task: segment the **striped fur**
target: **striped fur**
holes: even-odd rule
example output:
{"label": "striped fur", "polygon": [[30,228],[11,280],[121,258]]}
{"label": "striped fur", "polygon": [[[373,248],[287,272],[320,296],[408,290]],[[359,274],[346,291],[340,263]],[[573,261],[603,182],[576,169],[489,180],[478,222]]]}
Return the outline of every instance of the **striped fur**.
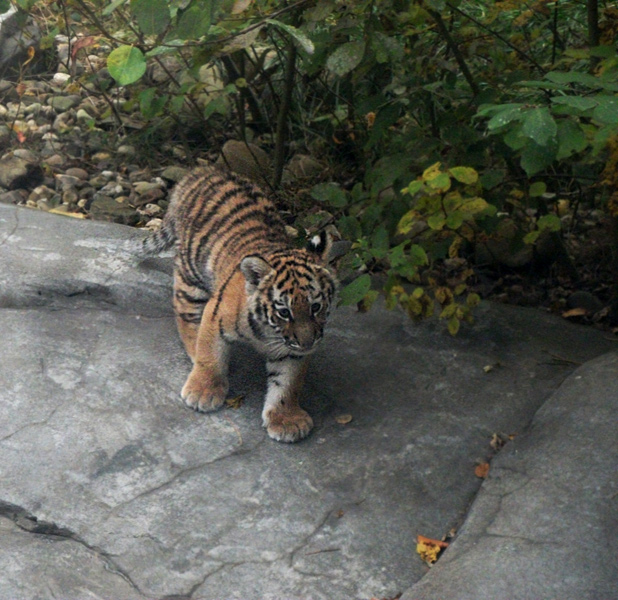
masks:
{"label": "striped fur", "polygon": [[228,390],[227,373],[229,343],[236,340],[249,342],[267,358],[268,387],[263,412],[263,423],[272,439],[290,442],[304,438],[313,426],[311,418],[299,405],[298,398],[306,367],[306,359],[321,339],[336,289],[336,280],[327,263],[331,242],[325,233],[314,237],[305,249],[294,248],[286,234],[284,225],[275,206],[256,185],[241,177],[209,168],[200,168],[187,175],[173,191],[169,208],[161,228],[143,242],[143,253],[157,253],[176,245],[174,277],[174,306],[179,332],[194,366],[182,390],[182,397],[191,408],[207,412],[223,405]]}

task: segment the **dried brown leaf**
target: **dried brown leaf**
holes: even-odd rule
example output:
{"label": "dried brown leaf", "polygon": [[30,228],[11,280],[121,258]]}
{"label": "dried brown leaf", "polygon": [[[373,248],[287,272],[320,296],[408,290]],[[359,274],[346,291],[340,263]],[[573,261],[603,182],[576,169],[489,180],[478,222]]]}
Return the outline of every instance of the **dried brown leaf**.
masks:
{"label": "dried brown leaf", "polygon": [[485,462],[477,465],[474,472],[476,476],[482,479],[483,479],[487,478],[489,471],[490,467],[489,463]]}

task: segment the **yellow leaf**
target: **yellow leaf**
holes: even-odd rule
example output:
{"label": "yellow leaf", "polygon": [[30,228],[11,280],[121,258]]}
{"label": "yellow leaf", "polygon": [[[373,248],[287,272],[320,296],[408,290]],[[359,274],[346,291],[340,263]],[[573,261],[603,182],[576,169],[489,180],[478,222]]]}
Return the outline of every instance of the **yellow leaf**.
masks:
{"label": "yellow leaf", "polygon": [[569,310],[562,313],[563,318],[568,318],[580,316],[585,316],[588,312],[585,308],[579,307],[578,308],[574,308]]}
{"label": "yellow leaf", "polygon": [[448,321],[447,326],[449,333],[453,336],[457,335],[458,332],[460,328],[460,319],[456,316],[452,316]]}
{"label": "yellow leaf", "polygon": [[448,252],[449,258],[457,258],[459,254],[459,250],[461,246],[462,242],[462,238],[458,236],[453,240],[453,241],[450,246]]}
{"label": "yellow leaf", "polygon": [[62,210],[58,208],[53,208],[55,209],[51,209],[47,212],[51,213],[80,219],[85,219],[87,215],[80,213],[72,212],[68,212],[64,210]]}
{"label": "yellow leaf", "polygon": [[440,168],[441,164],[440,162],[436,162],[425,170],[423,173],[422,178],[425,181],[430,180],[434,178],[440,174]]}
{"label": "yellow leaf", "polygon": [[441,551],[448,547],[448,543],[440,540],[436,540],[419,535],[417,537],[417,543],[416,550],[423,561],[430,565],[435,563]]}
{"label": "yellow leaf", "polygon": [[240,395],[234,398],[226,399],[226,405],[231,408],[235,410],[239,409],[242,405],[244,401],[244,395]]}

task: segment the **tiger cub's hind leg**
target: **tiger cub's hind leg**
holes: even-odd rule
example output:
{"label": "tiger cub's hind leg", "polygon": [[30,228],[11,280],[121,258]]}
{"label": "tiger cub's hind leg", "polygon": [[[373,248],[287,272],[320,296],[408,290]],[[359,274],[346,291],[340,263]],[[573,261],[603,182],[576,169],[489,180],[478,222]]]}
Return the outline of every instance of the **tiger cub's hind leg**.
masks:
{"label": "tiger cub's hind leg", "polygon": [[177,267],[174,272],[174,283],[173,306],[176,317],[177,327],[187,353],[193,362],[195,362],[196,348],[196,341],[201,320],[204,309],[210,297],[209,293],[204,289],[188,284]]}

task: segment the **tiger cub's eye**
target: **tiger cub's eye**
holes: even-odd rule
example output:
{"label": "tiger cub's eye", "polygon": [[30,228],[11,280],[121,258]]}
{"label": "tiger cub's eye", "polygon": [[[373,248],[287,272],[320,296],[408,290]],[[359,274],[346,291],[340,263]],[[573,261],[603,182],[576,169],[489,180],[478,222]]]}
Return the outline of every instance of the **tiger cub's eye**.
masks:
{"label": "tiger cub's eye", "polygon": [[279,317],[284,320],[289,320],[291,316],[291,314],[290,310],[284,307],[276,308]]}
{"label": "tiger cub's eye", "polygon": [[312,315],[315,315],[320,312],[320,311],[322,307],[321,303],[317,302],[316,302],[311,305],[311,311]]}

